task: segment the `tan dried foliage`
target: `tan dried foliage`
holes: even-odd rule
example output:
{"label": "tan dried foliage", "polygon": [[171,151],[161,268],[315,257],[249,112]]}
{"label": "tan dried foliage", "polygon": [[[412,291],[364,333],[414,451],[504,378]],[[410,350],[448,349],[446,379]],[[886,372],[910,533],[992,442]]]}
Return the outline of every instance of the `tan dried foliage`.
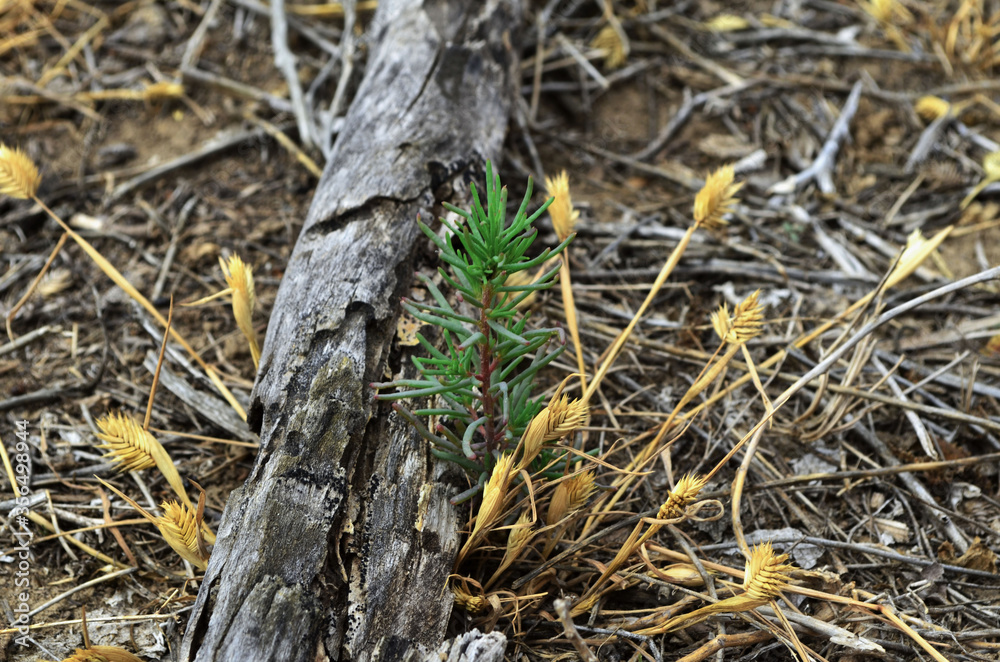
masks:
{"label": "tan dried foliage", "polygon": [[546,177],[545,184],[548,195],[554,198],[548,209],[549,214],[555,231],[560,241],[564,240],[573,233],[575,224],[581,213],[573,208],[569,187],[568,175],[565,170],[554,177]]}
{"label": "tan dried foliage", "polygon": [[36,194],[41,178],[37,168],[31,159],[19,148],[12,148],[0,143],[0,194],[19,199],[30,199]]}
{"label": "tan dried foliage", "polygon": [[456,605],[471,614],[477,614],[483,612],[487,607],[489,603],[485,597],[473,595],[457,585],[452,587],[452,591]]}
{"label": "tan dried foliage", "polygon": [[549,526],[555,525],[567,516],[582,508],[596,489],[593,471],[587,471],[562,481],[554,490],[547,513],[546,522]]}
{"label": "tan dried foliage", "polygon": [[101,433],[96,436],[104,442],[96,447],[109,450],[104,457],[118,463],[117,469],[122,472],[144,470],[156,466],[155,456],[160,452],[166,452],[152,434],[142,428],[141,424],[134,419],[116,411],[96,420]]}
{"label": "tan dried foliage", "polygon": [[100,646],[95,645],[80,649],[76,649],[70,657],[64,659],[62,662],[143,662],[140,658],[118,647]]}
{"label": "tan dried foliage", "polygon": [[529,424],[523,436],[523,455],[520,467],[526,467],[534,460],[545,443],[555,441],[573,433],[586,422],[588,411],[587,403],[579,399],[569,401],[566,395],[562,395],[551,402],[536,415]]}
{"label": "tan dried foliage", "polygon": [[684,517],[688,506],[695,502],[699,493],[704,487],[707,482],[707,476],[696,476],[692,474],[686,474],[680,479],[658,511],[657,519],[666,520]]}
{"label": "tan dried foliage", "polygon": [[151,520],[157,527],[169,545],[183,558],[187,560],[196,567],[203,570],[207,567],[208,555],[204,550],[204,546],[199,540],[199,525],[196,515],[192,509],[175,501],[167,501],[160,504],[165,516]]}
{"label": "tan dried foliage", "polygon": [[591,47],[605,51],[605,67],[609,69],[616,69],[621,67],[626,63],[627,57],[625,46],[618,31],[610,24],[603,27],[590,43]]}
{"label": "tan dried foliage", "polygon": [[147,511],[136,502],[112,485],[98,478],[99,482],[123,499],[139,512],[141,516],[157,527],[165,541],[177,554],[200,570],[206,569],[209,556],[205,542],[214,542],[214,534],[209,535],[208,527],[201,521],[200,514],[204,501],[199,501],[199,510],[174,501],[165,501],[160,505],[164,516],[156,516]]}
{"label": "tan dried foliage", "polygon": [[742,187],[743,183],[734,183],[735,173],[732,165],[727,165],[720,168],[708,176],[705,184],[696,196],[693,209],[693,214],[696,225],[709,229],[719,229],[727,225],[722,216],[732,211],[732,207],[738,200],[735,196]]}
{"label": "tan dried foliage", "polygon": [[239,256],[234,254],[230,256],[228,263],[220,257],[219,262],[228,286],[232,291],[232,306],[234,317],[238,326],[248,342],[255,368],[259,366],[260,350],[255,330],[252,323],[252,314],[255,303],[255,294],[253,276],[251,267],[243,262]]}
{"label": "tan dried foliage", "polygon": [[489,526],[499,517],[502,511],[505,498],[513,467],[513,454],[508,453],[501,456],[494,467],[493,471],[483,490],[483,498],[469,542],[473,540],[480,531]]}
{"label": "tan dried foliage", "polygon": [[763,324],[764,305],[759,304],[760,289],[747,297],[739,304],[735,308],[732,315],[729,314],[727,304],[723,304],[718,311],[713,313],[711,317],[714,330],[722,341],[731,344],[740,344],[745,343],[760,334]]}
{"label": "tan dried foliage", "polygon": [[656,625],[636,631],[638,634],[649,635],[660,634],[685,627],[689,627],[705,620],[714,614],[744,612],[762,606],[774,599],[789,582],[789,573],[793,566],[783,563],[788,558],[786,554],[776,555],[769,541],[754,548],[744,570],[744,585],[745,593],[718,601],[700,608],[692,612],[670,618]]}
{"label": "tan dried foliage", "polygon": [[789,558],[787,554],[775,554],[771,542],[769,541],[754,547],[745,569],[743,587],[748,595],[758,600],[768,601],[776,597],[789,582],[788,572],[793,569],[792,565],[783,563]]}
{"label": "tan dried foliage", "polygon": [[952,108],[950,103],[939,97],[931,95],[927,95],[920,98],[914,105],[915,112],[923,119],[929,122],[937,119],[951,112]]}

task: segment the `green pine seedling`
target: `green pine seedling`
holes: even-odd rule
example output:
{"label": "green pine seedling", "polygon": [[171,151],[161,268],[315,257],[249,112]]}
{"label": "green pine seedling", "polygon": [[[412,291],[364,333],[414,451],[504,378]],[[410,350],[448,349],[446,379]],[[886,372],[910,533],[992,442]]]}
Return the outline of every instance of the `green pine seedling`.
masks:
{"label": "green pine seedling", "polygon": [[[445,207],[463,219],[456,224],[440,219],[452,236],[443,239],[418,219],[421,230],[437,245],[444,267],[438,268],[442,278],[473,311],[465,315],[457,311],[438,287],[428,277],[420,277],[433,299],[433,304],[403,299],[403,308],[416,318],[440,329],[444,347],[436,348],[420,333],[417,337],[427,356],[413,358],[421,378],[373,384],[379,400],[430,398],[432,406],[411,411],[396,401],[393,407],[431,443],[434,454],[462,466],[473,477],[484,478],[500,454],[513,448],[535,414],[542,408],[541,398],[531,398],[537,374],[566,349],[557,328],[528,329],[526,316],[517,311],[517,305],[537,290],[551,288],[559,271],[559,264],[528,284],[512,284],[507,281],[512,274],[537,267],[564,250],[575,235],[531,258],[527,254],[538,233],[532,225],[553,201],[551,197],[529,217],[526,212],[533,187],[530,177],[524,199],[512,221],[507,223],[507,191],[487,162],[486,207],[472,184],[472,209],[464,210],[445,203]],[[432,432],[420,419],[436,415],[440,421]],[[456,500],[471,497],[483,482],[477,486]]]}

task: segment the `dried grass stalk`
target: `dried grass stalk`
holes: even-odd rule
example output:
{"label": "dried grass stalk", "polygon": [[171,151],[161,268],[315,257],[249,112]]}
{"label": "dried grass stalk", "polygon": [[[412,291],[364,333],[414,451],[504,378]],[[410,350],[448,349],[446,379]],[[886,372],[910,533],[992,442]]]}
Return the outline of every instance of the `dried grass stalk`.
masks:
{"label": "dried grass stalk", "polygon": [[122,492],[105,481],[98,479],[102,484],[123,499],[139,512],[142,516],[157,527],[166,542],[180,556],[202,571],[206,568],[209,556],[203,531],[207,527],[202,523],[200,515],[202,502],[197,510],[175,501],[165,501],[160,505],[164,515],[160,517],[151,514]]}
{"label": "dried grass stalk", "polygon": [[613,25],[607,25],[598,33],[590,43],[590,47],[605,51],[605,67],[608,69],[616,69],[621,67],[626,63],[627,57],[626,47],[619,33]]}
{"label": "dried grass stalk", "polygon": [[477,543],[479,538],[487,533],[503,512],[506,495],[510,480],[513,473],[514,457],[512,453],[506,453],[497,460],[490,477],[483,488],[483,499],[472,532],[459,552],[454,566],[458,567],[465,556]]}
{"label": "dried grass stalk", "polygon": [[510,565],[522,555],[535,532],[531,529],[532,519],[531,511],[526,509],[519,517],[517,521],[510,529],[504,556],[500,565],[485,585],[487,589],[505,572]]}
{"label": "dried grass stalk", "polygon": [[948,114],[952,111],[952,107],[949,102],[939,97],[931,95],[920,97],[914,105],[915,112],[924,120],[930,122]]}
{"label": "dried grass stalk", "polygon": [[457,585],[453,585],[451,589],[454,597],[455,603],[461,608],[470,614],[477,614],[483,612],[489,605],[488,601],[485,597],[474,595]]}
{"label": "dried grass stalk", "polygon": [[893,287],[907,278],[931,255],[951,232],[954,226],[950,226],[940,231],[929,240],[925,238],[919,229],[915,229],[908,237],[907,244],[895,266],[886,279],[884,288],[888,289]]}
{"label": "dried grass stalk", "polygon": [[181,500],[189,507],[193,507],[184,487],[183,482],[168,453],[154,436],[146,430],[134,419],[121,413],[111,413],[96,421],[101,433],[96,436],[104,442],[96,447],[110,450],[104,457],[118,463],[117,469],[122,472],[139,470],[157,467],[168,483]]}
{"label": "dried grass stalk", "polygon": [[744,585],[745,593],[705,606],[692,612],[671,618],[658,625],[637,631],[641,634],[651,636],[694,625],[715,614],[743,612],[762,606],[775,599],[789,582],[789,572],[793,566],[784,563],[788,558],[787,554],[776,555],[769,541],[754,548],[744,570]]}
{"label": "dried grass stalk", "polygon": [[[573,209],[569,188],[568,174],[563,170],[556,178],[546,178],[546,186],[548,193],[554,199],[548,210],[555,230],[561,242],[572,234],[580,212]],[[573,293],[568,248],[562,257],[562,265],[560,271],[560,287],[567,324],[573,343],[581,385],[581,390],[585,393],[587,388],[586,369],[580,339],[575,300]]]}

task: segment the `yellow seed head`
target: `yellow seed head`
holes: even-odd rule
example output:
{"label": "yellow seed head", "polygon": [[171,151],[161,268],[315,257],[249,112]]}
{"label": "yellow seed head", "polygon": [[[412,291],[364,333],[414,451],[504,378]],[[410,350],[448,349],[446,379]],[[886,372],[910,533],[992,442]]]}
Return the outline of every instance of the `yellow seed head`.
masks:
{"label": "yellow seed head", "polygon": [[154,521],[165,540],[180,556],[196,567],[203,570],[207,567],[208,557],[198,539],[199,524],[195,512],[186,506],[175,501],[167,501],[162,503],[161,508],[164,513],[163,517],[157,517]]}
{"label": "yellow seed head", "polygon": [[569,510],[569,496],[568,481],[565,481],[556,486],[550,501],[546,517],[546,524],[551,526],[562,520]]}
{"label": "yellow seed head", "polygon": [[28,199],[34,196],[41,181],[41,177],[36,166],[26,154],[18,148],[13,148],[0,144],[0,194],[19,199]]}
{"label": "yellow seed head", "polygon": [[510,530],[508,537],[506,555],[511,558],[516,558],[531,539],[533,533],[530,526],[531,520],[531,511],[525,510],[520,516],[516,523]]}
{"label": "yellow seed head", "polygon": [[907,278],[933,253],[948,235],[951,228],[946,228],[929,239],[925,238],[919,229],[915,229],[908,237],[907,244],[893,270],[886,279],[885,285],[886,289],[893,287]]}
{"label": "yellow seed head", "polygon": [[68,269],[62,268],[56,268],[46,273],[37,286],[37,291],[43,298],[49,298],[58,294],[68,288],[72,282],[72,274]]}
{"label": "yellow seed head", "polygon": [[696,476],[692,474],[685,474],[677,483],[659,510],[657,518],[662,520],[671,519],[677,519],[685,516],[687,507],[695,501],[699,492],[703,489],[707,481],[707,476]]}
{"label": "yellow seed head", "polygon": [[712,229],[719,229],[726,224],[722,216],[732,211],[732,207],[737,201],[736,194],[742,187],[743,183],[734,183],[735,174],[732,164],[720,168],[708,176],[705,184],[696,196],[694,204],[693,215],[697,226]]}
{"label": "yellow seed head", "polygon": [[789,582],[788,571],[794,566],[784,563],[788,558],[787,554],[776,555],[769,541],[754,547],[751,553],[751,557],[746,563],[743,586],[749,596],[757,600],[770,600],[776,597]]}
{"label": "yellow seed head", "polygon": [[476,614],[485,610],[488,605],[488,601],[483,597],[474,595],[457,586],[453,586],[452,590],[454,597],[455,603],[470,614]]}
{"label": "yellow seed head", "polygon": [[569,511],[573,512],[583,507],[592,495],[596,489],[596,485],[593,471],[587,471],[570,478],[565,482],[568,491]]}
{"label": "yellow seed head", "polygon": [[893,25],[904,25],[910,23],[914,17],[912,13],[901,3],[896,0],[870,0],[866,2],[859,1],[859,3],[865,11],[879,22],[884,24]]}
{"label": "yellow seed head", "polygon": [[985,155],[982,163],[986,179],[993,181],[1000,179],[1000,151],[995,151]]}
{"label": "yellow seed head", "polygon": [[696,587],[701,586],[704,582],[701,575],[694,566],[690,564],[679,563],[666,566],[655,573],[655,576],[667,582],[687,587]]}
{"label": "yellow seed head", "polygon": [[104,457],[120,464],[117,467],[120,472],[141,470],[156,467],[155,454],[159,442],[134,419],[117,412],[117,414],[109,414],[95,421],[102,433],[96,436],[104,442],[96,447],[110,450]]}
{"label": "yellow seed head", "polygon": [[564,240],[573,232],[575,224],[579,216],[579,211],[573,209],[569,188],[568,174],[564,170],[554,178],[547,177],[545,182],[548,195],[554,198],[548,209],[555,231],[560,241]]}
{"label": "yellow seed head", "polygon": [[513,454],[508,453],[501,456],[495,465],[492,474],[484,487],[483,499],[472,534],[472,538],[480,531],[492,524],[502,512],[508,485],[511,477],[513,462]]}
{"label": "yellow seed head", "polygon": [[758,303],[760,291],[758,289],[737,305],[730,317],[727,305],[723,304],[718,311],[712,314],[712,321],[713,327],[722,341],[732,344],[740,344],[745,343],[760,334],[763,324],[763,316],[764,306]]}
{"label": "yellow seed head", "polygon": [[144,93],[148,101],[159,101],[183,96],[184,90],[183,85],[166,81],[162,81],[145,86]]}
{"label": "yellow seed head", "polygon": [[255,296],[252,269],[241,260],[238,255],[233,254],[229,259],[228,263],[219,258],[220,264],[228,287],[232,289],[232,306],[234,317],[238,326],[248,342],[255,367],[259,365],[260,351],[252,321],[252,314],[255,302]]}
{"label": "yellow seed head", "polygon": [[567,396],[563,395],[554,400],[534,417],[527,427],[523,436],[523,458],[519,467],[525,467],[533,461],[540,451],[544,443],[555,441],[574,432],[581,426],[585,424],[588,413],[588,407],[586,402],[576,399],[569,401]]}
{"label": "yellow seed head", "polygon": [[582,508],[596,489],[593,472],[587,471],[567,479],[560,483],[554,491],[547,511],[546,524],[550,526],[559,522],[566,516],[573,513]]}
{"label": "yellow seed head", "polygon": [[90,646],[83,649],[76,649],[72,655],[62,662],[143,662],[140,658],[118,647],[102,646]]}
{"label": "yellow seed head", "polygon": [[625,64],[627,56],[624,44],[617,30],[611,25],[606,25],[594,38],[589,45],[593,48],[600,49],[606,51],[605,60],[605,67],[609,69],[615,69],[619,68]]}
{"label": "yellow seed head", "polygon": [[750,23],[745,18],[732,14],[724,14],[726,13],[715,16],[704,23],[704,27],[708,30],[714,32],[727,32],[744,30],[750,28]]}
{"label": "yellow seed head", "polygon": [[924,120],[929,122],[947,114],[952,110],[951,104],[938,96],[928,95],[920,98],[915,104],[914,108],[917,114]]}

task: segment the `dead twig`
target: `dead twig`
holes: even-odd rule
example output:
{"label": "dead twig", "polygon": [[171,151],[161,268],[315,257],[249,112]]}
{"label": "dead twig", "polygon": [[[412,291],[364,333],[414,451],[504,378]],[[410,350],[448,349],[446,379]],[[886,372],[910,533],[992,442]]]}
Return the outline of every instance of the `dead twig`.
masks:
{"label": "dead twig", "polygon": [[838,119],[815,161],[806,169],[772,186],[767,192],[774,194],[791,194],[799,187],[812,180],[816,181],[822,193],[829,195],[835,192],[835,187],[833,183],[833,171],[835,159],[841,144],[848,136],[850,123],[857,111],[863,86],[862,81],[858,81],[854,85]]}

